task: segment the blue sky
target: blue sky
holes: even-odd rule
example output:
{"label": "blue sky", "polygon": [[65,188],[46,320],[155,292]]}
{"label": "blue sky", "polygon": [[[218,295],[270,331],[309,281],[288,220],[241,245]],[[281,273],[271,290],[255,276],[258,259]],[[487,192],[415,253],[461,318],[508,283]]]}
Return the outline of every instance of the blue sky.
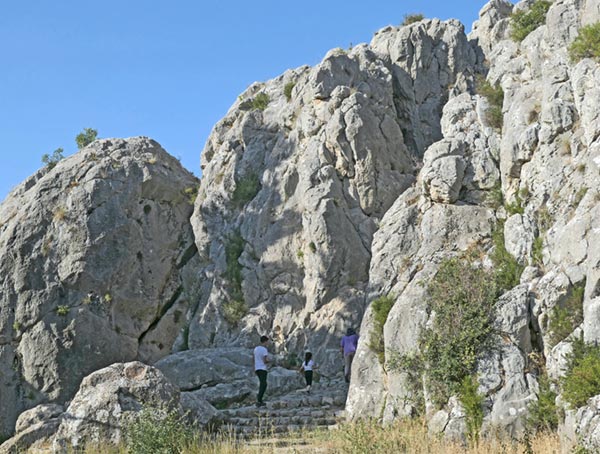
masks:
{"label": "blue sky", "polygon": [[423,13],[426,17],[455,18],[462,20],[468,32],[486,0],[399,0],[366,1],[345,0],[286,2],[277,1],[119,0],[88,1],[84,0],[29,0],[4,2],[0,11],[0,201],[15,186],[42,166],[41,156],[63,146],[66,156],[76,151],[74,137],[85,127],[97,128],[100,137],[150,136],[198,176],[201,151],[213,125],[223,116],[239,94],[251,83],[270,79],[293,67],[317,64],[329,49],[369,41],[375,31],[389,24],[399,24],[407,13]]}

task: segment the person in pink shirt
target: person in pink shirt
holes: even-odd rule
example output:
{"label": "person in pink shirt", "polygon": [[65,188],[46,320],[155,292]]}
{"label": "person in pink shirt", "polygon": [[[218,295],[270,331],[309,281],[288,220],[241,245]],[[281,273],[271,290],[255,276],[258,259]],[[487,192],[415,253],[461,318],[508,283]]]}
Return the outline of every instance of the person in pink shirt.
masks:
{"label": "person in pink shirt", "polygon": [[356,333],[353,328],[348,328],[346,334],[341,341],[341,351],[344,357],[345,362],[344,373],[345,379],[348,384],[350,381],[351,365],[355,354],[359,337]]}

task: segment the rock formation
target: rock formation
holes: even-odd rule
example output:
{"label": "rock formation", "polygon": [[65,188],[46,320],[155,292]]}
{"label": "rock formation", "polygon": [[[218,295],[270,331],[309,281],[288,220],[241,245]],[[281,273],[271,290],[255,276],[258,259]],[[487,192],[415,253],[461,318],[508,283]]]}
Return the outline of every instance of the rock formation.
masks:
{"label": "rock formation", "polygon": [[[600,21],[599,0],[555,0],[542,24],[519,43],[510,38],[512,10],[527,10],[534,2],[493,0],[484,6],[470,36],[459,22],[430,19],[378,31],[370,44],[330,51],[319,65],[289,70],[276,79],[249,86],[214,129],[201,156],[203,176],[199,182],[149,138],[101,140],[25,181],[0,206],[0,433],[17,435],[2,448],[51,440],[56,444],[79,443],[80,433],[100,434],[88,425],[97,409],[77,404],[93,376],[132,368],[157,377],[181,410],[189,410],[207,424],[219,407],[230,406],[222,415],[247,422],[248,410],[234,408],[251,400],[255,386],[249,349],[262,333],[270,335],[280,365],[290,367],[303,350],[311,350],[326,379],[340,379],[339,338],[349,325],[360,326],[361,336],[345,410],[349,418],[375,417],[387,422],[423,411],[431,431],[464,438],[469,417],[456,391],[436,401],[426,375],[415,378],[401,361],[423,354],[423,335],[437,323],[431,287],[449,262],[470,257],[479,273],[513,273],[498,285],[489,318],[493,348],[477,353],[472,372],[483,401],[483,433],[501,429],[516,437],[523,433],[526,415],[540,393],[541,377],[561,378],[573,341],[581,335],[589,343],[599,342],[600,234],[600,66],[592,59],[571,62],[567,50],[582,26]],[[596,428],[597,397],[580,409],[569,409],[561,432],[589,447],[600,446]],[[283,393],[302,385],[298,377],[282,366],[271,374],[271,390]],[[569,326],[559,334],[553,319],[572,300],[578,301]],[[393,302],[382,327],[372,301],[385,296]],[[117,402],[118,389],[107,386],[106,402]],[[63,416],[78,411],[77,428]],[[136,360],[156,366],[157,370],[135,363],[106,366]],[[102,438],[117,441],[119,427]],[[483,87],[496,93],[496,106]],[[147,398],[141,393],[134,410]]]}
{"label": "rock formation", "polygon": [[168,353],[185,319],[194,289],[193,271],[186,267],[196,252],[189,218],[193,210],[185,189],[197,187],[197,180],[155,142],[144,137],[125,140],[100,140],[50,169],[45,168],[16,188],[0,206],[0,272],[2,278],[0,297],[0,396],[1,405],[0,433],[11,433],[19,413],[42,403],[63,403],[72,398],[84,376],[113,363],[138,359],[151,363]]}

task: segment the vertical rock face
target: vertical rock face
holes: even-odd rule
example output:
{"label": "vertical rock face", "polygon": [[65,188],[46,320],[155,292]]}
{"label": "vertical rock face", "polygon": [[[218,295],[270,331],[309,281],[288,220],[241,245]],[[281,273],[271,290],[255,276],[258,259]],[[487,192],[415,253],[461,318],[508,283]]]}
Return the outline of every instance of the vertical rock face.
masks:
{"label": "vertical rock face", "polygon": [[[449,100],[444,107],[439,140],[426,149],[415,187],[403,193],[386,213],[373,239],[368,288],[370,297],[393,294],[396,301],[388,316],[384,329],[386,363],[380,365],[368,342],[374,329],[373,318],[368,308],[360,330],[364,336],[355,361],[347,408],[350,418],[382,415],[385,421],[414,412],[411,391],[405,371],[394,366],[394,356],[418,352],[420,332],[432,322],[426,289],[441,260],[478,243],[488,249],[491,227],[501,220],[507,252],[526,268],[520,285],[502,295],[496,303],[495,328],[502,333],[497,352],[480,360],[477,372],[479,390],[486,398],[483,430],[501,426],[514,435],[521,433],[528,405],[537,398],[539,375],[545,368],[553,379],[564,374],[565,356],[570,350],[570,342],[581,333],[588,342],[597,342],[600,322],[598,314],[599,258],[593,247],[600,231],[599,162],[600,114],[598,64],[588,59],[573,64],[566,52],[582,24],[599,22],[596,2],[554,1],[543,24],[519,44],[509,39],[509,16],[513,6],[507,2],[493,0],[482,10],[469,38],[479,46],[489,64],[488,80],[504,89],[503,124],[497,131],[489,126],[486,113],[488,104],[484,98],[466,92]],[[584,287],[580,324],[570,327],[571,334],[553,332],[554,309],[564,306],[577,287]],[[453,435],[460,422],[451,399],[442,411],[430,413],[431,429]],[[588,408],[571,415],[572,430],[582,434],[588,446],[595,446],[589,422],[596,402],[591,402]],[[490,202],[501,186],[507,208]],[[527,8],[530,2],[521,2],[516,8]]]}
{"label": "vertical rock face", "polygon": [[[360,45],[349,51],[331,50],[319,65],[291,70],[275,80],[251,86],[213,130],[202,156],[203,178],[192,222],[200,255],[205,264],[202,297],[188,336],[191,347],[251,343],[258,333],[272,334],[279,351],[312,349],[320,360],[325,374],[337,372],[338,339],[348,325],[357,324],[363,313],[370,266],[372,237],[382,218],[400,194],[415,183],[415,174],[425,147],[441,137],[439,121],[445,100],[467,89],[478,64],[477,55],[465,37],[463,27],[456,21],[429,20],[406,27],[388,27],[377,34],[370,46]],[[243,308],[233,321],[226,311],[235,306]]]}
{"label": "vertical rock face", "polygon": [[84,376],[111,363],[136,359],[152,362],[167,354],[185,318],[193,288],[185,279],[185,268],[196,251],[189,219],[193,208],[185,189],[197,186],[197,180],[155,142],[145,137],[123,140],[99,140],[50,169],[43,169],[14,190],[0,206],[0,398],[1,404],[0,433],[11,433],[19,412],[45,402],[62,403],[72,398]]}

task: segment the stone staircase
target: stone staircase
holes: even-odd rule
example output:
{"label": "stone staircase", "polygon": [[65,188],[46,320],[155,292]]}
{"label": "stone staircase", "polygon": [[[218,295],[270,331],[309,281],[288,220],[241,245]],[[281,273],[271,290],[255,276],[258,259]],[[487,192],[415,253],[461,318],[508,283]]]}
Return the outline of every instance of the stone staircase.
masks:
{"label": "stone staircase", "polygon": [[246,438],[255,437],[275,437],[307,429],[327,429],[336,427],[339,420],[343,415],[347,392],[347,385],[342,381],[335,380],[327,383],[315,383],[310,393],[302,389],[291,392],[282,396],[272,397],[265,401],[266,406],[257,408],[255,404],[229,408],[221,410],[221,415],[226,429]]}

